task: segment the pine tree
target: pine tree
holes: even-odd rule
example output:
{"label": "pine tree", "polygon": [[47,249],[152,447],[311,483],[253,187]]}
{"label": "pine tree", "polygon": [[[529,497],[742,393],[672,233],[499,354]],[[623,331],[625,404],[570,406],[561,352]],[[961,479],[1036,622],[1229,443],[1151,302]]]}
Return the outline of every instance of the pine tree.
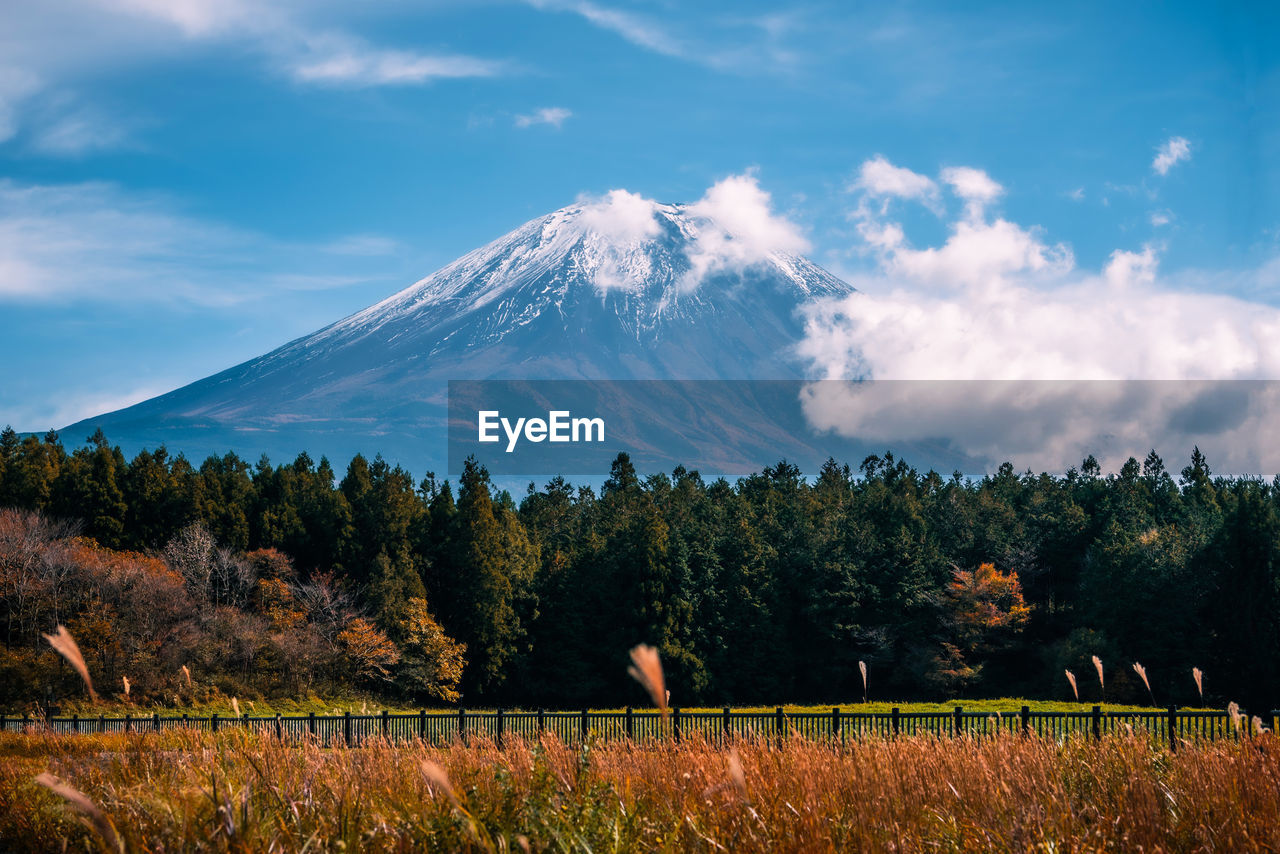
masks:
{"label": "pine tree", "polygon": [[505,517],[512,513],[504,508],[494,508],[488,472],[472,458],[467,458],[461,478],[454,530],[452,568],[457,578],[457,635],[470,651],[472,663],[465,682],[469,692],[485,695],[498,691],[506,681],[509,667],[523,650],[527,628],[521,621],[520,600],[528,596],[535,566],[533,553],[518,527]]}

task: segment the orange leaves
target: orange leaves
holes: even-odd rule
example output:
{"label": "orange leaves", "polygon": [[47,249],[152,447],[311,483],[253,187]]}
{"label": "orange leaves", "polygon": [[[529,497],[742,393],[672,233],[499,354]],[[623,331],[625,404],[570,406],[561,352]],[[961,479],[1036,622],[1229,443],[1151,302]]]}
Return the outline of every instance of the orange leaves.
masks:
{"label": "orange leaves", "polygon": [[391,679],[390,668],[399,662],[400,654],[393,642],[366,618],[356,616],[336,637],[357,679]]}
{"label": "orange leaves", "polygon": [[993,631],[1004,630],[1019,630],[1027,623],[1031,610],[1025,601],[1017,574],[1013,572],[1002,573],[991,563],[984,563],[974,570],[955,569],[947,592],[953,607],[953,617],[963,639],[974,640]]}
{"label": "orange leaves", "polygon": [[258,603],[262,614],[268,618],[276,630],[283,631],[298,628],[306,622],[306,615],[297,605],[294,596],[287,583],[278,577],[265,578],[258,583],[257,590]]}

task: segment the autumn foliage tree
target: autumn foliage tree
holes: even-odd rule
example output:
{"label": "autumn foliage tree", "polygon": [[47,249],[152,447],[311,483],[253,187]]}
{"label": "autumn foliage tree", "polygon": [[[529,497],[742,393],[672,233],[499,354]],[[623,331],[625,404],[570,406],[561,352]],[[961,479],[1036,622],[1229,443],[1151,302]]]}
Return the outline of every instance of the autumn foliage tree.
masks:
{"label": "autumn foliage tree", "polygon": [[351,676],[355,681],[374,685],[392,680],[392,669],[400,660],[399,652],[389,638],[369,620],[363,617],[354,617],[338,635],[337,639],[343,651],[345,660]]}
{"label": "autumn foliage tree", "polygon": [[941,643],[941,651],[934,656],[930,681],[950,690],[963,689],[979,679],[983,666],[982,660],[991,654],[1008,647],[1027,624],[1031,614],[1031,608],[1026,604],[1017,573],[998,571],[993,563],[985,562],[972,571],[953,567],[952,578],[941,600],[950,637]]}
{"label": "autumn foliage tree", "polygon": [[449,703],[457,702],[461,697],[459,689],[465,666],[466,646],[451,639],[432,615],[425,599],[416,597],[409,600],[405,609],[401,659],[396,678],[397,685],[413,698],[429,698]]}

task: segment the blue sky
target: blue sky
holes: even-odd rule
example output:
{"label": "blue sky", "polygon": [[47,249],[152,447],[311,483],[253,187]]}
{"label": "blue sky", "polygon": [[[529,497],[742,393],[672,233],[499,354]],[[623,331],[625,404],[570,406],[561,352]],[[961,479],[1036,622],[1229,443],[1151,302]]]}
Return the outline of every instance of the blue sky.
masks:
{"label": "blue sky", "polygon": [[[773,213],[804,230],[814,259],[868,291],[901,285],[894,277],[961,229],[974,198],[952,179],[963,166],[999,184],[981,204],[985,223],[1070,255],[1072,271],[1105,279],[1117,258],[1158,294],[1190,292],[1236,296],[1231,318],[1280,305],[1280,71],[1277,67],[1277,15],[1264,4],[938,4],[590,2],[251,2],[247,0],[0,0],[0,360],[0,422],[35,431],[143,399],[250,358],[376,301],[536,215],[619,187],[661,201],[694,201],[727,177],[749,175],[769,195]],[[871,180],[909,174],[930,182],[914,195]],[[887,223],[905,231],[914,253],[873,239]],[[1114,287],[1096,310],[1114,312],[1152,294],[1115,297]],[[1071,322],[1090,323],[1090,307],[1059,299]],[[910,172],[865,171],[870,162]]]}

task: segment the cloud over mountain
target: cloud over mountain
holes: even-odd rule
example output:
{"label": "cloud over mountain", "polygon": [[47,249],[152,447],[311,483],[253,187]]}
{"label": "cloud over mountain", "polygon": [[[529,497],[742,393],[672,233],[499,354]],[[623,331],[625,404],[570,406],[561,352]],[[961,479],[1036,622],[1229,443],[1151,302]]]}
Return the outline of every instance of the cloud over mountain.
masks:
{"label": "cloud over mountain", "polygon": [[[956,382],[952,401],[945,383],[914,386],[921,399],[904,401],[905,385],[893,394],[855,390],[810,401],[814,423],[827,430],[867,432],[871,423],[899,438],[950,435],[972,424],[973,450],[1007,448],[1064,462],[1055,449],[1085,447],[1106,432],[1140,445],[1143,430],[1164,423],[1204,390],[1192,385],[1098,408],[1080,407],[1082,386],[1071,382],[1098,380],[1280,380],[1280,308],[1219,293],[1196,291],[1161,276],[1157,246],[1115,250],[1102,270],[1079,269],[1067,244],[1051,242],[1039,228],[1016,223],[988,210],[1001,193],[1000,185],[979,169],[948,169],[942,177],[964,209],[946,223],[947,235],[941,245],[916,247],[886,207],[861,203],[856,211],[859,233],[878,270],[852,280],[859,292],[807,306],[805,338],[798,348],[819,378]],[[998,394],[1028,395],[1052,405],[1041,435],[1027,429],[1030,410]],[[899,181],[888,187],[897,198],[921,200],[920,183]],[[980,403],[965,382],[1031,381],[1023,385],[988,384]],[[886,183],[862,182],[867,196],[884,194]],[[869,161],[872,174],[893,175],[891,164]],[[1275,412],[1254,413],[1254,432]]]}

